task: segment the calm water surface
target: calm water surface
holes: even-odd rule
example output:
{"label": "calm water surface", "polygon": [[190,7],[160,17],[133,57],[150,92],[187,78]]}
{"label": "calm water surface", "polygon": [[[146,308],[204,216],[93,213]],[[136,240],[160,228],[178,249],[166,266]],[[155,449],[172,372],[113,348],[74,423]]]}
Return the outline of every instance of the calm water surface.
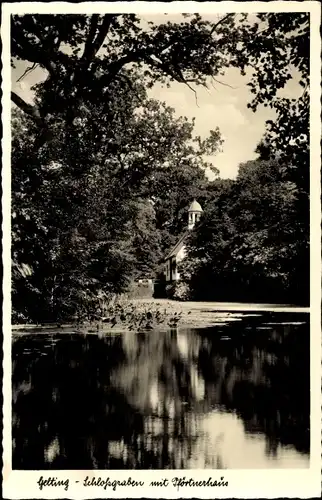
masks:
{"label": "calm water surface", "polygon": [[309,360],[309,316],[304,314],[262,313],[231,316],[231,321],[220,323],[215,327],[193,330],[189,329],[108,336],[77,334],[36,334],[13,337],[13,469],[146,469],[233,468],[304,468],[309,466],[309,421],[310,417]]}

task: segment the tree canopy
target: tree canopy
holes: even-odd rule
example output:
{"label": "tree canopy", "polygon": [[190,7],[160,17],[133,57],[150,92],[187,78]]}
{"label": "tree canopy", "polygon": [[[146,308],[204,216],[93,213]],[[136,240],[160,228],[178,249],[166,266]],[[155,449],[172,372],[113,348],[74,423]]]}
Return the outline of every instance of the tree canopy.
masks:
{"label": "tree canopy", "polygon": [[[34,86],[35,100],[31,105],[15,92],[10,95],[18,109],[13,112],[12,172],[13,302],[17,319],[37,319],[63,317],[77,313],[98,292],[119,293],[126,289],[130,280],[141,273],[150,276],[156,273],[163,254],[186,227],[186,208],[194,196],[206,205],[205,220],[191,240],[186,274],[199,282],[210,270],[213,276],[238,271],[237,277],[255,275],[290,285],[297,280],[294,268],[308,250],[308,155],[309,19],[307,13],[267,13],[258,15],[228,14],[207,22],[198,14],[184,15],[181,22],[147,23],[134,14],[78,15],[13,15],[11,23],[11,44],[12,66],[19,59],[31,63],[28,71],[39,65],[46,73],[46,80]],[[169,106],[149,97],[148,91],[157,81],[168,86],[175,80],[195,92],[198,86],[209,86],[218,81],[229,67],[238,68],[243,75],[250,74],[248,83],[252,97],[248,105],[255,113],[259,105],[269,106],[276,111],[276,120],[268,123],[267,131],[258,149],[260,160],[242,165],[236,182],[223,181],[209,182],[205,174],[206,167],[218,171],[203,159],[217,152],[222,142],[219,129],[212,130],[206,140],[194,135],[194,122],[177,116]],[[295,73],[304,92],[297,100],[287,99],[282,91]],[[197,258],[200,274],[190,273]]]}
{"label": "tree canopy", "polygon": [[[139,71],[144,75],[145,86],[152,86],[156,80],[166,84],[176,81],[188,85],[207,85],[220,77],[229,66],[238,67],[244,75],[246,68],[254,69],[249,84],[254,98],[248,105],[255,111],[260,104],[273,106],[280,114],[280,128],[285,112],[285,102],[278,97],[278,92],[292,76],[292,67],[301,73],[300,83],[304,88],[302,99],[304,105],[307,101],[309,46],[309,17],[307,13],[267,13],[254,16],[244,14],[227,14],[212,22],[204,20],[200,14],[185,15],[181,23],[166,22],[158,24],[149,21],[147,28],[136,14],[74,15],[36,15],[12,16],[11,31],[12,64],[15,58],[24,60],[40,66],[47,71],[48,77],[43,87],[47,95],[45,109],[27,104],[13,92],[12,100],[46,130],[49,126],[48,117],[51,111],[65,111],[70,123],[75,116],[73,102],[77,110],[78,101],[101,101],[103,96],[106,102],[111,102],[114,97],[112,83],[122,84],[132,88],[132,75]],[[292,113],[297,114],[296,105]]]}
{"label": "tree canopy", "polygon": [[[12,172],[12,214],[14,283],[13,304],[20,310],[18,317],[39,317],[40,311],[44,318],[71,315],[84,308],[84,304],[99,291],[106,294],[123,292],[135,277],[154,277],[163,253],[186,224],[181,212],[191,197],[206,186],[204,152],[216,151],[221,141],[219,131],[213,131],[209,138],[203,141],[193,133],[193,124],[185,118],[176,118],[173,110],[164,104],[148,98],[138,78],[136,85],[141,93],[141,100],[137,99],[136,93],[119,86],[114,90],[113,113],[105,114],[103,103],[81,103],[78,112],[78,121],[69,127],[62,126],[61,113],[51,116],[52,139],[36,149],[38,126],[29,116],[16,109],[13,114]],[[40,85],[35,98],[40,107],[45,99]],[[22,299],[21,294],[28,297],[28,301]]]}
{"label": "tree canopy", "polygon": [[304,218],[308,222],[308,213],[307,206],[299,205],[299,197],[300,191],[295,182],[291,182],[285,172],[285,164],[280,160],[264,160],[258,159],[241,165],[236,181],[219,185],[213,198],[208,201],[202,221],[191,234],[188,241],[188,255],[182,264],[181,275],[189,285],[192,296],[199,299],[250,301],[275,301],[307,304],[309,299],[309,225],[303,223]]}

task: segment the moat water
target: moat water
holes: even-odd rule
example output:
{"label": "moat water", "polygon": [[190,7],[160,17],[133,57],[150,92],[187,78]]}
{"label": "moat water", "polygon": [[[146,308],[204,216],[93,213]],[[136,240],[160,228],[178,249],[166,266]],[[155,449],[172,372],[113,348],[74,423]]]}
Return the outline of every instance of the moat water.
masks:
{"label": "moat water", "polygon": [[186,469],[309,468],[310,428],[309,314],[253,313],[231,316],[230,321],[209,328],[143,332],[109,335],[36,333],[14,336],[12,347],[12,412],[13,469]]}

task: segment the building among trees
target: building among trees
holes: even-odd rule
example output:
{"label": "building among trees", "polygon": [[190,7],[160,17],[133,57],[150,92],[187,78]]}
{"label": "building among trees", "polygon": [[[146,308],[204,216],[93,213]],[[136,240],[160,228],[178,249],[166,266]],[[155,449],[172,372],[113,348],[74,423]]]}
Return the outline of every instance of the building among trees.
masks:
{"label": "building among trees", "polygon": [[194,199],[188,210],[188,228],[172,248],[165,258],[165,278],[166,282],[178,281],[180,277],[177,269],[178,263],[182,261],[185,256],[185,249],[186,247],[185,242],[190,231],[194,228],[195,224],[199,221],[202,214],[203,210],[199,203]]}

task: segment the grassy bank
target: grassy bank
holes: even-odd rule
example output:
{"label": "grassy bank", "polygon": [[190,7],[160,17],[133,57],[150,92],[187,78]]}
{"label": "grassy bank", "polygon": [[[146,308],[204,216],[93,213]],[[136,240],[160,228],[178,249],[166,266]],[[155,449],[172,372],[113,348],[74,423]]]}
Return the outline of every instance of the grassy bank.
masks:
{"label": "grassy bank", "polygon": [[88,334],[117,334],[128,331],[162,330],[172,328],[183,327],[199,328],[225,324],[234,321],[239,321],[246,313],[252,317],[263,312],[273,311],[295,313],[309,312],[309,308],[300,308],[289,305],[263,304],[224,303],[204,302],[180,302],[168,300],[160,300],[148,299],[132,300],[122,297],[118,297],[104,307],[102,316],[92,321],[77,321],[67,324],[13,325],[12,330],[15,334],[36,333],[71,333],[76,332]]}

